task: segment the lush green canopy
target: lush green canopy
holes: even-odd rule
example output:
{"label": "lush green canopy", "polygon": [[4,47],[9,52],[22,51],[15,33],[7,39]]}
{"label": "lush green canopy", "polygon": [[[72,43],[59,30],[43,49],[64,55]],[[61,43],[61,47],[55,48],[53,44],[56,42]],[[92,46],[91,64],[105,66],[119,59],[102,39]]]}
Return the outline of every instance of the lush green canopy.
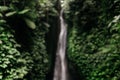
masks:
{"label": "lush green canopy", "polygon": [[[54,64],[56,48],[58,38],[59,28],[59,20],[58,16],[59,16],[60,5],[59,0],[0,0],[0,80],[51,80],[53,76]],[[119,80],[120,78],[119,73],[120,75],[120,49],[119,51],[120,45],[120,10],[119,12],[120,6],[120,0],[61,0],[62,4],[62,8],[64,8],[64,17],[68,26],[68,30],[67,49],[66,51],[68,60],[69,70],[74,80]]]}

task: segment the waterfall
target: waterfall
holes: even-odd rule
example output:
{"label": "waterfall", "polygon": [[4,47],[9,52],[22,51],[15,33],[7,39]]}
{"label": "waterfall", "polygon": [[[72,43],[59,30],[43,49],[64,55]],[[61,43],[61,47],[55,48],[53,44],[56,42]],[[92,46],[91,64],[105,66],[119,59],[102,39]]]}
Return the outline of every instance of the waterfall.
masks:
{"label": "waterfall", "polygon": [[59,17],[60,21],[60,30],[58,42],[57,47],[56,57],[55,64],[54,75],[53,80],[68,80],[67,64],[66,57],[66,42],[67,30],[67,26],[63,18],[63,9],[61,9]]}

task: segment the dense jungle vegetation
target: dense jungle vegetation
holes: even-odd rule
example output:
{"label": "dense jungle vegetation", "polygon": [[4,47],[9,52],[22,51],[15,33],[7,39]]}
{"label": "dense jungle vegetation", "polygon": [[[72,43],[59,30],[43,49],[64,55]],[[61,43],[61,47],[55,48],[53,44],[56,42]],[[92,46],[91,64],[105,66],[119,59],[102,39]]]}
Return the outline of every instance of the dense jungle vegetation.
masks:
{"label": "dense jungle vegetation", "polygon": [[[59,20],[58,16],[59,16],[60,5],[58,0],[0,0],[0,80],[52,80],[53,74],[55,57],[57,42],[59,31]],[[120,0],[64,0],[65,4],[64,9],[64,17],[68,26],[67,46],[67,50],[66,50],[69,68],[69,71],[71,75],[73,80],[120,80],[120,23]]]}

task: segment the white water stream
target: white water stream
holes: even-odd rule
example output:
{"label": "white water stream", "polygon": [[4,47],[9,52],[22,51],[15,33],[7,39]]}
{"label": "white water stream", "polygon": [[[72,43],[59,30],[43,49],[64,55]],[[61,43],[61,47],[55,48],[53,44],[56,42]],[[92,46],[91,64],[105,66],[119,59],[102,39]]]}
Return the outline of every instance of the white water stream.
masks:
{"label": "white water stream", "polygon": [[63,8],[60,12],[59,18],[60,20],[60,32],[57,46],[56,58],[55,63],[54,75],[53,80],[68,80],[67,69],[66,53],[66,41],[67,31],[67,27],[65,22],[63,18]]}

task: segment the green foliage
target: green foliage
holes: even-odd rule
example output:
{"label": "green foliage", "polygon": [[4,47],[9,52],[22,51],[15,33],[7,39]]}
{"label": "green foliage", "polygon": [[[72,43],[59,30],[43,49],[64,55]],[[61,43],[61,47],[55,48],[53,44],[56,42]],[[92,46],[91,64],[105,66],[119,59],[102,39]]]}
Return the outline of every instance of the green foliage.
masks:
{"label": "green foliage", "polygon": [[50,70],[50,64],[51,62],[49,60],[49,56],[47,53],[46,45],[47,47],[46,40],[46,34],[48,31],[50,26],[49,22],[50,18],[49,17],[53,16],[54,12],[53,13],[53,9],[52,5],[53,7],[52,1],[48,0],[39,0],[38,8],[36,8],[38,18],[37,16],[36,21],[36,25],[37,25],[35,30],[33,31],[32,32],[30,36],[32,38],[33,44],[31,46],[31,51],[30,49],[31,53],[30,51],[32,57],[33,63],[32,68],[26,76],[26,79],[29,80],[46,80],[46,73],[47,75],[49,68]]}
{"label": "green foliage", "polygon": [[[73,62],[75,62],[75,66],[76,64],[79,69],[79,73],[83,76],[88,78],[85,79],[90,80],[102,80],[100,79],[107,80],[118,80],[120,79],[119,75],[118,77],[120,71],[119,69],[120,65],[120,60],[119,55],[120,57],[119,48],[119,39],[120,41],[119,33],[120,35],[119,31],[120,27],[118,30],[117,28],[118,33],[111,33],[111,35],[106,35],[105,36],[106,32],[104,32],[96,30],[96,33],[95,30],[95,29],[88,34],[84,33],[82,35],[78,36],[77,37],[77,33],[75,29],[73,29],[71,36],[73,36],[69,38],[69,47],[68,51],[69,55],[69,59]],[[119,22],[116,26],[113,27],[115,27],[119,26]],[[94,30],[94,34],[93,32]]]}
{"label": "green foliage", "polygon": [[6,6],[0,6],[0,12],[3,12],[8,10],[9,8]]}
{"label": "green foliage", "polygon": [[[0,80],[41,80],[45,80],[45,78],[49,68],[49,58],[46,50],[46,46],[45,35],[48,31],[48,27],[50,26],[48,23],[49,16],[53,16],[56,15],[56,13],[53,15],[53,11],[55,11],[52,7],[54,6],[50,0],[7,0],[0,0],[0,58]],[[19,46],[18,44],[18,42],[20,45],[20,47],[16,47]],[[30,30],[33,29],[34,29],[34,31]]]}
{"label": "green foliage", "polygon": [[[98,0],[94,2],[93,0],[90,0],[90,2],[85,1],[81,1],[77,0],[70,4],[71,5],[70,12],[71,10],[70,17],[73,16],[73,17],[72,21],[68,16],[68,19],[70,23],[73,22],[72,26],[70,25],[69,24],[70,28],[68,40],[68,56],[71,63],[71,64],[75,63],[73,64],[77,67],[79,75],[84,78],[82,79],[85,80],[119,80],[120,78],[119,76],[120,72],[120,68],[119,70],[120,64],[120,60],[119,56],[120,56],[119,50],[120,46],[120,36],[119,38],[120,32],[120,25],[119,20],[120,22],[119,11],[116,10],[120,7],[120,6],[118,6],[119,1],[115,0],[109,0],[111,1],[103,0],[101,4]],[[96,16],[95,14],[93,18],[91,13],[94,13],[94,15],[96,11]],[[81,4],[81,6],[77,5],[80,4]],[[111,10],[113,11],[108,11]]]}
{"label": "green foliage", "polygon": [[30,20],[26,18],[24,19],[28,27],[32,29],[35,29],[36,27],[35,23]]}
{"label": "green foliage", "polygon": [[[17,0],[13,1],[15,0],[8,1],[10,0],[5,1],[3,0],[3,3],[1,0],[0,13],[1,15],[5,15],[3,16],[7,21],[8,19],[13,20],[17,17],[20,17],[22,19],[26,19],[24,20],[27,25],[26,28],[27,26],[32,29],[33,29],[33,26],[35,29],[35,23],[34,22],[36,21],[32,20],[38,17],[37,14],[39,13],[35,13],[38,11],[35,11],[35,7],[36,5],[34,4],[37,4],[37,0],[36,2],[32,1],[32,0],[28,2],[28,0],[23,0],[21,3],[20,0]],[[28,25],[28,21],[31,25],[32,24],[32,26],[30,25]],[[13,25],[14,23],[15,22],[12,23]],[[11,22],[9,23],[11,24]],[[37,15],[34,15],[35,14]]]}
{"label": "green foliage", "polygon": [[1,26],[0,27],[0,80],[13,80],[23,78],[26,73],[27,75],[28,70],[29,70],[26,65],[26,60],[21,57],[21,53],[17,50],[17,47],[20,47],[20,45],[16,43],[15,39],[12,33],[13,33],[13,31],[8,29],[9,28],[5,28]]}
{"label": "green foliage", "polygon": [[38,27],[34,32],[33,35],[35,35],[31,38],[35,39],[32,41],[34,41],[34,45],[32,46],[32,50],[33,49],[31,53],[32,55],[31,54],[32,58],[33,62],[34,62],[31,70],[28,74],[28,76],[27,74],[28,80],[30,79],[33,80],[45,80],[45,78],[49,68],[49,62],[50,64],[49,59],[46,49],[45,42],[45,30],[43,33],[41,30],[41,33]]}

